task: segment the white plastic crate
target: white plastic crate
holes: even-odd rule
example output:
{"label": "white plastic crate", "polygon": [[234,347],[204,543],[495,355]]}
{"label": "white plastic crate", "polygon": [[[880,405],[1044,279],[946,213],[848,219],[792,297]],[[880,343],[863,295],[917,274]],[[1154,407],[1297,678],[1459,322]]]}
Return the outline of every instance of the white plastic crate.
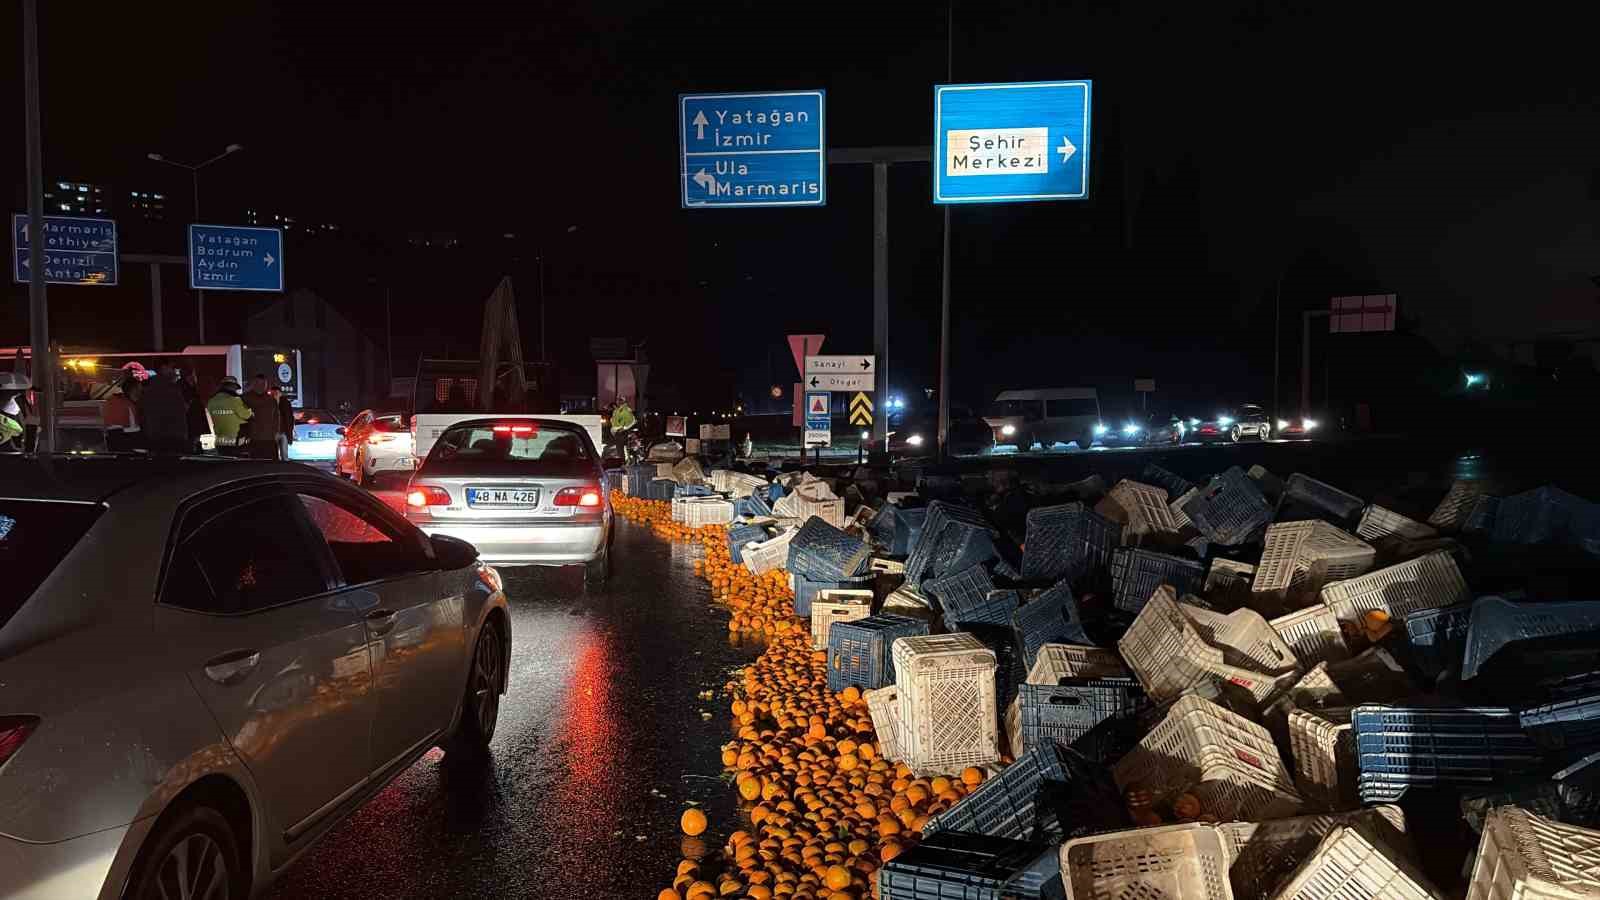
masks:
{"label": "white plastic crate", "polygon": [[1369,828],[1359,824],[1339,824],[1329,831],[1309,858],[1294,870],[1274,895],[1277,900],[1437,900],[1442,897],[1415,865],[1388,845]]}
{"label": "white plastic crate", "polygon": [[885,614],[892,614],[915,618],[932,623],[937,616],[932,600],[909,585],[903,585],[886,596],[880,611]]}
{"label": "white plastic crate", "polygon": [[1200,487],[1192,487],[1168,504],[1168,508],[1172,516],[1176,529],[1180,531],[1194,524],[1189,516],[1183,511],[1183,505],[1200,493]]}
{"label": "white plastic crate", "polygon": [[1269,624],[1289,647],[1304,668],[1308,669],[1319,663],[1349,659],[1350,652],[1335,616],[1330,608],[1318,601],[1313,605],[1271,620]]}
{"label": "white plastic crate", "polygon": [[1488,485],[1478,481],[1456,480],[1446,495],[1428,518],[1427,523],[1437,528],[1448,530],[1459,529],[1464,523],[1479,497],[1487,493]]}
{"label": "white plastic crate", "polygon": [[684,514],[683,523],[693,527],[700,527],[713,524],[728,524],[734,521],[734,507],[732,503],[718,498],[701,497],[687,499],[683,508]]}
{"label": "white plastic crate", "polygon": [[1119,651],[1150,697],[1158,702],[1174,699],[1187,689],[1208,682],[1227,682],[1245,690],[1259,703],[1287,687],[1294,679],[1292,654],[1289,670],[1281,675],[1257,672],[1230,663],[1223,649],[1209,643],[1188,614],[1197,608],[1178,603],[1171,586],[1163,585],[1153,596],[1117,644]]}
{"label": "white plastic crate", "polygon": [[1189,792],[1200,800],[1202,814],[1224,819],[1265,820],[1293,815],[1302,807],[1301,799],[1269,733],[1263,727],[1191,693],[1172,704],[1162,721],[1113,767],[1113,775],[1119,788],[1148,790],[1158,802]]}
{"label": "white plastic crate", "polygon": [[869,562],[869,571],[881,574],[904,574],[906,569],[904,562],[900,561],[874,557]]}
{"label": "white plastic crate", "polygon": [[1291,755],[1294,761],[1296,775],[1306,784],[1314,786],[1328,798],[1342,803],[1355,798],[1355,761],[1350,707],[1314,709],[1294,709],[1289,712],[1287,722]]}
{"label": "white plastic crate", "polygon": [[1182,610],[1204,638],[1223,652],[1225,663],[1274,676],[1293,673],[1298,665],[1295,654],[1285,641],[1259,613],[1249,609],[1240,609],[1224,615],[1202,607],[1185,605]]}
{"label": "white plastic crate", "polygon": [[999,759],[995,653],[972,635],[963,633],[906,637],[894,640],[891,651],[895,668],[905,761],[919,773],[949,774],[969,765],[980,766]]}
{"label": "white plastic crate", "polygon": [[[1047,643],[1040,646],[1033,665],[1028,672],[1025,684],[1054,685],[1067,678],[1093,678],[1130,677],[1131,674],[1115,651],[1095,647],[1054,643]],[[1020,700],[1014,698],[1008,705],[1005,720],[1005,726],[1010,749],[1014,756],[1020,753],[1021,715]]]}
{"label": "white plastic crate", "polygon": [[1410,539],[1423,539],[1437,536],[1437,529],[1376,504],[1371,504],[1364,511],[1357,528],[1356,536],[1366,541],[1371,542],[1391,537]]}
{"label": "white plastic crate", "polygon": [[673,463],[662,463],[658,462],[656,465],[656,473],[655,478],[665,480],[674,480],[673,473],[675,466]]}
{"label": "white plastic crate", "polygon": [[752,544],[742,550],[741,555],[744,564],[752,574],[760,575],[772,570],[784,568],[787,563],[789,543],[798,530],[791,528],[766,541]]}
{"label": "white plastic crate", "polygon": [[1370,829],[1395,851],[1415,858],[1403,811],[1396,805],[1384,805],[1352,812],[1292,817],[1265,822],[1229,822],[1217,826],[1228,840],[1232,854],[1230,877],[1235,900],[1265,900],[1282,880],[1308,858],[1328,832],[1340,825],[1359,825]]}
{"label": "white plastic crate", "polygon": [[1263,539],[1263,551],[1252,584],[1252,593],[1282,593],[1290,588],[1299,569],[1300,561],[1300,547],[1315,527],[1316,521],[1298,521],[1269,524]]}
{"label": "white plastic crate", "polygon": [[781,518],[795,518],[802,522],[813,516],[818,517],[829,524],[841,529],[845,527],[844,501],[838,498],[824,499],[811,499],[797,494],[786,494],[773,505],[774,514]]}
{"label": "white plastic crate", "polygon": [[768,482],[763,478],[756,476],[724,469],[716,469],[709,474],[712,488],[720,493],[729,493],[736,498],[748,497],[758,488],[765,488]]}
{"label": "white plastic crate", "polygon": [[1492,810],[1486,818],[1465,900],[1575,900],[1600,896],[1600,832],[1552,821],[1515,806],[1503,806]]}
{"label": "white plastic crate", "polygon": [[1229,591],[1242,587],[1247,590],[1256,573],[1256,567],[1250,564],[1221,558],[1212,559],[1206,578],[1203,590],[1208,596],[1217,591]]}
{"label": "white plastic crate", "polygon": [[879,747],[878,752],[881,757],[891,762],[899,762],[904,760],[902,724],[899,720],[899,688],[893,684],[882,688],[866,691],[863,696],[867,703],[870,717]]}
{"label": "white plastic crate", "polygon": [[1063,886],[1068,900],[1235,900],[1228,878],[1230,857],[1228,840],[1216,826],[1196,823],[1121,831],[1069,840],[1059,850]]}
{"label": "white plastic crate", "polygon": [[1388,614],[1392,622],[1402,623],[1407,615],[1416,611],[1444,607],[1472,599],[1460,570],[1448,552],[1438,551],[1345,581],[1329,584],[1322,589],[1321,598],[1332,610],[1341,622],[1359,623],[1365,612],[1379,610]]}
{"label": "white plastic crate", "polygon": [[1124,544],[1142,545],[1162,536],[1175,536],[1180,529],[1167,503],[1165,489],[1129,480],[1124,480],[1117,483],[1106,496],[1121,508],[1127,518],[1123,533]]}
{"label": "white plastic crate", "polygon": [[1293,589],[1315,591],[1328,581],[1352,578],[1365,572],[1372,566],[1376,556],[1375,548],[1334,526],[1319,520],[1273,523],[1266,530],[1263,552],[1252,586],[1252,592],[1259,594],[1284,594]]}
{"label": "white plastic crate", "polygon": [[702,485],[705,481],[704,472],[696,459],[685,457],[670,468],[671,476],[679,485]]}
{"label": "white plastic crate", "polygon": [[819,591],[812,602],[810,623],[813,649],[824,650],[828,647],[829,632],[833,623],[852,621],[870,616],[874,594],[869,590],[839,589],[826,589]]}

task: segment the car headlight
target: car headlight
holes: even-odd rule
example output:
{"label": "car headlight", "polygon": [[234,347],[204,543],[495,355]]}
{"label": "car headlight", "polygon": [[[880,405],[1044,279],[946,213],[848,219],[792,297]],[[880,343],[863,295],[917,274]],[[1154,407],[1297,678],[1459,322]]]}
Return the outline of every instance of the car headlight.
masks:
{"label": "car headlight", "polygon": [[1199,419],[1195,418],[1189,418],[1188,425],[1192,427],[1197,427],[1201,424]]}
{"label": "car headlight", "polygon": [[1126,435],[1132,435],[1136,434],[1140,431],[1140,427],[1136,424],[1132,423],[1128,423],[1123,426],[1122,433]]}
{"label": "car headlight", "polygon": [[914,446],[920,447],[923,443],[923,437],[919,434],[913,434],[907,438],[907,445]]}
{"label": "car headlight", "polygon": [[1278,419],[1276,422],[1276,427],[1280,430],[1286,429],[1290,427],[1290,423],[1286,420]]}
{"label": "car headlight", "polygon": [[1303,428],[1307,431],[1315,429],[1319,425],[1315,420],[1305,419],[1302,422]]}
{"label": "car headlight", "polygon": [[1100,436],[1106,434],[1108,430],[1107,427],[1102,424],[1096,424],[1093,429],[1093,434],[1096,436]]}
{"label": "car headlight", "polygon": [[1225,427],[1234,424],[1234,419],[1227,416],[1219,416],[1217,419],[1218,424]]}
{"label": "car headlight", "polygon": [[1002,435],[1009,437],[1015,435],[1016,431],[1016,426],[1009,424],[1002,426],[1001,431]]}

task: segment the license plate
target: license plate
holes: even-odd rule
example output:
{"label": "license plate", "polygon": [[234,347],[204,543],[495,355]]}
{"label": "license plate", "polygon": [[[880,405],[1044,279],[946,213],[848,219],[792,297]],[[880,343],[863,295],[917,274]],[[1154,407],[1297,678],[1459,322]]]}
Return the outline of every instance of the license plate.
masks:
{"label": "license plate", "polygon": [[467,504],[473,507],[491,507],[524,508],[537,506],[539,501],[539,491],[530,489],[467,488]]}

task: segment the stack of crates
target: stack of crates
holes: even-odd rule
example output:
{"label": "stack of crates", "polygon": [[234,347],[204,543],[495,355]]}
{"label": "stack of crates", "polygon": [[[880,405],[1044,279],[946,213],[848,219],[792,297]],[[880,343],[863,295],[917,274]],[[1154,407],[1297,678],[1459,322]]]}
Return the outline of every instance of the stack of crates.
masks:
{"label": "stack of crates", "polygon": [[1600,831],[1547,819],[1514,806],[1503,806],[1490,812],[1486,819],[1468,885],[1466,900],[1533,900],[1538,897],[1565,900],[1600,895],[1600,872],[1595,864],[1600,858]]}
{"label": "stack of crates", "polygon": [[1203,684],[1225,682],[1248,692],[1258,704],[1266,700],[1294,681],[1293,669],[1282,675],[1253,671],[1228,662],[1229,656],[1224,650],[1208,641],[1191,616],[1209,611],[1179,603],[1170,587],[1163,586],[1152,598],[1118,642],[1118,650],[1152,699],[1163,702],[1174,699],[1189,689]]}
{"label": "stack of crates", "polygon": [[1168,505],[1166,492],[1163,488],[1123,479],[1115,485],[1108,494],[1108,499],[1117,504],[1127,517],[1122,537],[1127,544],[1138,545],[1163,542],[1170,543],[1178,536],[1179,528]]}
{"label": "stack of crates", "polygon": [[1544,765],[1543,755],[1532,739],[1522,732],[1517,715],[1507,708],[1399,707],[1366,703],[1352,710],[1353,737],[1358,771],[1357,789],[1363,803],[1397,802],[1412,786],[1432,787],[1486,784],[1534,773]]}
{"label": "stack of crates", "polygon": [[981,766],[999,760],[995,653],[969,633],[904,637],[892,643],[892,655],[896,676],[905,761],[918,773],[951,774],[967,766]]}
{"label": "stack of crates", "polygon": [[1196,823],[1137,829],[1078,838],[1065,842],[1058,851],[1065,895],[1072,900],[1233,900],[1228,877],[1231,855],[1230,843],[1216,826]]}
{"label": "stack of crates", "polygon": [[983,544],[987,544],[992,555],[993,529],[976,510],[943,501],[935,501],[928,506],[924,524],[914,545],[910,548],[906,566],[907,582],[919,588],[923,581],[985,561],[987,557],[965,562],[965,556],[981,553]]}
{"label": "stack of crates", "polygon": [[891,648],[897,638],[929,634],[928,622],[907,617],[881,614],[850,621],[834,621],[828,633],[828,683],[830,690],[840,691],[851,684],[866,691],[881,688],[895,683],[895,673]]}
{"label": "stack of crates", "polygon": [[[1023,684],[1048,686],[1068,683],[1082,679],[1106,679],[1111,680],[1129,678],[1131,674],[1115,651],[1084,645],[1049,643],[1040,647],[1023,680]],[[1010,751],[1014,757],[1024,749],[1021,705],[1014,699],[1007,707],[1004,725]]]}
{"label": "stack of crates", "polygon": [[822,591],[854,590],[872,592],[874,577],[870,576],[832,581],[814,581],[799,575],[790,574],[790,586],[794,596],[794,615],[804,618],[811,616],[813,603]]}
{"label": "stack of crates", "polygon": [[1302,783],[1315,788],[1327,799],[1338,805],[1352,805],[1355,798],[1356,763],[1355,759],[1351,709],[1347,707],[1325,707],[1312,709],[1293,708],[1288,714],[1287,725],[1291,754],[1295,763],[1296,773]]}
{"label": "stack of crates", "polygon": [[1349,580],[1329,584],[1322,589],[1321,598],[1333,611],[1340,621],[1359,624],[1366,611],[1383,611],[1396,623],[1415,611],[1445,607],[1472,599],[1462,575],[1450,553],[1437,551],[1421,557],[1371,572]]}
{"label": "stack of crates", "polygon": [[856,577],[865,574],[872,547],[866,542],[814,516],[805,520],[789,545],[787,568],[791,573],[818,581],[837,580]]}
{"label": "stack of crates", "polygon": [[1323,519],[1344,528],[1353,528],[1366,503],[1363,499],[1301,473],[1293,473],[1287,480],[1277,506],[1276,520],[1281,522],[1305,519]]}
{"label": "stack of crates", "polygon": [[1235,466],[1212,478],[1204,488],[1184,502],[1182,509],[1194,528],[1214,543],[1225,546],[1236,546],[1251,542],[1272,519],[1272,508],[1257,481]]}
{"label": "stack of crates", "polygon": [[1121,541],[1121,526],[1095,512],[1083,504],[1077,502],[1029,510],[1026,519],[1026,531],[1021,570],[1022,578],[1032,581],[1057,581],[1076,577],[1104,568],[1109,562],[1111,552]]}
{"label": "stack of crates", "polygon": [[1487,493],[1488,487],[1483,481],[1456,480],[1452,485],[1448,492],[1428,518],[1427,524],[1439,529],[1449,531],[1458,530],[1464,525],[1478,498]]}
{"label": "stack of crates", "polygon": [[928,837],[886,863],[876,876],[881,900],[1003,900],[1044,900],[1061,897],[1060,874],[1052,850],[1041,852],[1041,848],[1024,841],[948,830]]}
{"label": "stack of crates", "polygon": [[1092,643],[1085,634],[1078,605],[1068,584],[1063,582],[1033,598],[1012,613],[1010,622],[1025,669],[1031,670],[1041,647],[1049,643],[1086,645]]}
{"label": "stack of crates", "polygon": [[1340,824],[1331,829],[1308,858],[1287,877],[1274,896],[1283,900],[1436,900],[1443,895],[1434,888],[1416,865],[1392,848],[1371,829],[1360,824]]}
{"label": "stack of crates", "polygon": [[1191,693],[1173,703],[1160,723],[1114,766],[1113,774],[1120,788],[1136,787],[1150,792],[1157,804],[1190,792],[1200,801],[1201,815],[1222,819],[1259,820],[1294,815],[1303,803],[1270,735],[1264,727]]}
{"label": "stack of crates", "polygon": [[829,645],[829,633],[831,626],[838,623],[864,619],[872,614],[873,591],[869,590],[821,590],[812,604],[810,622],[813,650],[826,650]]}
{"label": "stack of crates", "polygon": [[1356,536],[1368,542],[1375,542],[1389,538],[1416,540],[1436,537],[1439,532],[1433,527],[1373,503],[1363,513],[1356,530]]}
{"label": "stack of crates", "polygon": [[924,836],[953,831],[1040,842],[1058,842],[1064,838],[1131,826],[1125,804],[1108,771],[1069,749],[1047,742],[1018,754],[1016,761],[943,812],[931,817],[923,829]]}
{"label": "stack of crates", "polygon": [[1408,835],[1405,815],[1399,806],[1383,805],[1354,812],[1301,816],[1262,822],[1230,822],[1218,826],[1232,844],[1233,858],[1230,875],[1235,900],[1266,900],[1274,895],[1274,888],[1314,853],[1321,841],[1333,828],[1343,825],[1356,825],[1369,829],[1395,851],[1414,856],[1414,846]]}
{"label": "stack of crates", "polygon": [[1272,608],[1275,599],[1286,597],[1291,590],[1316,592],[1327,582],[1354,578],[1369,570],[1376,558],[1375,548],[1320,519],[1270,524],[1265,531],[1263,552],[1252,583],[1252,606]]}
{"label": "stack of crates", "polygon": [[[987,570],[981,565],[971,567],[944,577],[925,581],[921,587],[923,592],[938,602],[946,622],[951,623],[963,621],[989,621],[979,614],[985,606],[995,585]],[[1014,598],[1010,606],[1014,609],[1017,603]],[[1008,611],[1004,621],[1010,621]]]}
{"label": "stack of crates", "polygon": [[1577,601],[1518,604],[1497,596],[1479,597],[1473,605],[1467,632],[1460,677],[1464,681],[1474,678],[1495,655],[1508,646],[1527,641],[1542,642],[1573,638],[1582,635],[1592,635],[1591,643],[1600,641],[1600,601]]}
{"label": "stack of crates", "polygon": [[1164,585],[1169,585],[1180,595],[1196,593],[1203,583],[1204,567],[1199,562],[1140,548],[1122,547],[1113,552],[1111,558],[1112,589],[1116,608],[1132,614],[1139,613],[1156,590]]}

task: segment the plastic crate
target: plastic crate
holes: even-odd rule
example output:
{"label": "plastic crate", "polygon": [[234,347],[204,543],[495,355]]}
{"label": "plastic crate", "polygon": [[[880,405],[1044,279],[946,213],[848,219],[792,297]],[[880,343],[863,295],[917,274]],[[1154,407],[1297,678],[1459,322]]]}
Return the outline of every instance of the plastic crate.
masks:
{"label": "plastic crate", "polygon": [[1113,773],[1120,788],[1136,787],[1149,791],[1158,803],[1184,793],[1193,793],[1200,801],[1202,813],[1225,819],[1263,820],[1293,815],[1303,806],[1270,734],[1263,727],[1196,695],[1185,695],[1172,704],[1159,724],[1116,764]]}
{"label": "plastic crate", "polygon": [[790,585],[794,595],[794,615],[804,618],[811,617],[814,602],[822,591],[871,591],[875,579],[871,576],[833,581],[815,581],[796,575],[790,574]]}
{"label": "plastic crate", "polygon": [[1278,900],[1431,900],[1443,897],[1429,882],[1417,866],[1386,844],[1372,829],[1360,824],[1340,824],[1331,829],[1308,858],[1290,874],[1274,895]]}
{"label": "plastic crate", "polygon": [[890,553],[894,555],[907,555],[919,540],[927,518],[927,508],[917,508],[915,509],[901,509],[896,514],[893,538],[888,547]]}
{"label": "plastic crate", "polygon": [[[996,712],[1007,709],[1015,699],[1018,686],[1024,683],[1027,669],[1009,624],[970,621],[960,623],[960,630],[972,635],[996,655]],[[997,591],[996,595],[1014,593]]]}
{"label": "plastic crate", "polygon": [[773,512],[769,503],[760,493],[752,493],[744,497],[737,498],[734,502],[735,515],[755,518],[771,517]]}
{"label": "plastic crate", "polygon": [[1021,572],[1023,579],[1056,581],[1066,578],[1074,578],[1107,564],[1112,550],[1121,540],[1121,526],[1095,512],[1083,504],[1075,503],[1031,509],[1026,516],[1026,536],[1022,558]]}
{"label": "plastic crate", "polygon": [[1140,477],[1141,482],[1162,488],[1166,493],[1166,498],[1169,503],[1197,486],[1181,476],[1155,463],[1148,463],[1142,471]]}
{"label": "plastic crate", "polygon": [[1216,558],[1211,560],[1202,591],[1209,598],[1233,598],[1247,596],[1257,568],[1252,564],[1221,558]]}
{"label": "plastic crate", "polygon": [[1190,487],[1187,491],[1168,502],[1168,506],[1176,525],[1180,531],[1191,531],[1196,530],[1190,517],[1183,511],[1183,507],[1191,500],[1199,494],[1201,489],[1197,487]]}
{"label": "plastic crate", "polygon": [[1466,512],[1460,526],[1461,533],[1490,535],[1494,531],[1501,498],[1485,494],[1475,497]]}
{"label": "plastic crate", "polygon": [[1499,543],[1537,544],[1563,542],[1567,539],[1572,522],[1590,502],[1557,488],[1549,485],[1503,498],[1498,505],[1490,538]]}
{"label": "plastic crate", "polygon": [[1313,606],[1270,620],[1269,625],[1283,640],[1303,666],[1308,669],[1319,663],[1349,659],[1350,653],[1336,617],[1330,608],[1319,602]]}
{"label": "plastic crate", "polygon": [[734,521],[734,504],[728,501],[712,498],[698,498],[689,500],[684,503],[684,523],[691,527],[700,527],[713,524],[728,524]]}
{"label": "plastic crate", "polygon": [[1016,732],[1008,735],[1014,755],[1052,744],[1073,748],[1090,759],[1103,763],[1115,760],[1134,743],[1134,724],[1145,703],[1144,692],[1134,678],[1064,679],[1056,685],[1023,684],[1018,687]]}
{"label": "plastic crate", "polygon": [[1282,594],[1291,590],[1314,591],[1330,580],[1343,580],[1355,577],[1369,570],[1376,557],[1375,548],[1320,519],[1272,524],[1265,531],[1263,552],[1252,586],[1253,594]]}
{"label": "plastic crate", "polygon": [[607,493],[618,492],[626,493],[627,475],[625,469],[609,469],[604,472],[604,482]]}
{"label": "plastic crate", "polygon": [[746,546],[741,555],[745,566],[752,574],[759,575],[777,569],[782,569],[787,561],[789,544],[797,529],[787,529],[776,536],[765,541]]}
{"label": "plastic crate", "polygon": [[837,580],[864,575],[872,547],[866,542],[817,517],[805,520],[789,545],[787,569],[793,573],[815,580]]}
{"label": "plastic crate", "polygon": [[957,574],[975,567],[985,567],[998,560],[998,552],[994,543],[994,537],[989,531],[959,523],[949,523],[944,529],[920,585],[924,586],[931,581]]}
{"label": "plastic crate", "polygon": [[1427,555],[1368,573],[1356,578],[1327,585],[1321,590],[1321,600],[1330,607],[1341,622],[1359,623],[1364,613],[1374,610],[1385,612],[1396,622],[1417,611],[1454,605],[1471,599],[1464,579],[1453,558],[1447,552],[1439,551]]}
{"label": "plastic crate", "polygon": [[644,465],[636,464],[625,468],[625,475],[626,493],[630,496],[643,498],[646,494],[646,486],[655,476],[655,467],[651,465]]}
{"label": "plastic crate", "polygon": [[793,518],[805,522],[812,518],[816,518],[836,528],[843,528],[845,523],[844,500],[837,498],[814,499],[798,492],[791,492],[786,494],[773,504],[774,515],[783,518]]}
{"label": "plastic crate", "polygon": [[987,570],[982,565],[976,565],[941,578],[926,580],[920,587],[923,592],[938,601],[944,618],[948,621],[959,621],[963,612],[970,610],[976,613],[985,604],[994,588],[994,583]]}
{"label": "plastic crate", "polygon": [[1505,806],[1488,812],[1466,892],[1466,900],[1535,900],[1540,897],[1568,900],[1600,894],[1600,832],[1550,820],[1513,806]]}
{"label": "plastic crate", "polygon": [[1600,601],[1585,601],[1518,604],[1497,596],[1480,597],[1473,605],[1469,622],[1460,677],[1464,681],[1474,678],[1491,659],[1508,645],[1524,642],[1555,641],[1587,635],[1600,639]]}
{"label": "plastic crate", "polygon": [[1353,736],[1358,770],[1358,791],[1363,802],[1392,802],[1413,786],[1451,786],[1490,783],[1511,777],[1533,773],[1543,766],[1543,757],[1531,738],[1521,732],[1517,716],[1507,708],[1400,707],[1368,704],[1355,707],[1352,713]]}
{"label": "plastic crate", "polygon": [[1051,643],[1040,647],[1027,673],[1027,684],[1058,684],[1062,678],[1114,678],[1132,676],[1116,651],[1090,646]]}
{"label": "plastic crate", "polygon": [[1286,642],[1261,615],[1250,609],[1241,609],[1225,614],[1188,604],[1183,610],[1195,628],[1208,643],[1222,651],[1226,664],[1274,676],[1296,673],[1298,662],[1296,656]]}
{"label": "plastic crate", "polygon": [[944,831],[928,837],[883,865],[877,876],[881,900],[1008,900],[1003,893],[1006,883],[1033,864],[1039,852],[1038,848],[1026,842],[1005,838],[951,831]]}
{"label": "plastic crate", "polygon": [[1163,702],[1174,699],[1188,689],[1207,683],[1228,683],[1249,693],[1255,702],[1260,703],[1284,689],[1293,681],[1293,674],[1277,676],[1251,671],[1228,663],[1223,650],[1209,643],[1187,614],[1191,607],[1178,603],[1170,586],[1162,586],[1117,643],[1119,651],[1152,699]]}
{"label": "plastic crate", "polygon": [[[1047,743],[1018,754],[1016,761],[987,780],[947,810],[930,818],[923,830],[925,836],[946,830],[1025,840],[1058,842],[1069,837],[1130,826],[1125,803],[1106,769],[1070,749]],[[1063,796],[1070,798],[1063,817]],[[1048,784],[1054,789],[1042,797]]]}
{"label": "plastic crate", "polygon": [[849,621],[835,621],[828,633],[828,687],[837,692],[851,685],[867,690],[877,689],[894,683],[894,669],[890,648],[895,638],[929,634],[929,623],[917,619],[892,615],[877,615]]}
{"label": "plastic crate", "polygon": [[891,651],[899,694],[903,744],[906,761],[918,773],[951,773],[967,766],[981,766],[999,759],[995,653],[969,633],[904,637],[893,642]]}
{"label": "plastic crate", "polygon": [[1368,505],[1362,515],[1356,530],[1357,537],[1369,542],[1377,541],[1387,538],[1422,539],[1435,537],[1439,532],[1433,527],[1376,504]]}
{"label": "plastic crate", "polygon": [[674,497],[677,486],[675,481],[657,478],[646,483],[644,490],[645,499],[670,501]]}
{"label": "plastic crate", "polygon": [[1198,562],[1141,548],[1123,547],[1113,551],[1111,558],[1112,587],[1116,609],[1135,614],[1139,613],[1155,591],[1164,584],[1172,586],[1180,595],[1196,593],[1203,583],[1204,567]]}
{"label": "plastic crate", "polygon": [[1427,519],[1427,524],[1442,530],[1455,530],[1460,528],[1478,497],[1488,491],[1485,483],[1477,481],[1456,480],[1445,496]]}
{"label": "plastic crate", "polygon": [[[906,580],[914,586],[919,586],[925,577],[931,576],[929,570],[935,563],[935,555],[943,538],[946,527],[952,524],[964,525],[969,530],[973,529],[989,532],[991,528],[978,511],[944,501],[934,501],[926,508],[925,519],[917,540],[908,550]],[[934,570],[931,577],[937,577],[942,571]]]}
{"label": "plastic crate", "polygon": [[1420,672],[1430,679],[1436,679],[1447,671],[1458,671],[1462,662],[1472,606],[1466,602],[1440,608],[1421,610],[1408,614],[1404,621],[1413,661]]}
{"label": "plastic crate", "polygon": [[1041,647],[1049,643],[1086,645],[1091,643],[1084,631],[1079,608],[1068,584],[1063,582],[1035,597],[1014,611],[1010,621],[1026,670],[1032,670]]}
{"label": "plastic crate", "polygon": [[1166,492],[1163,488],[1129,480],[1121,480],[1111,489],[1107,496],[1123,510],[1127,518],[1123,531],[1123,540],[1129,544],[1138,545],[1153,540],[1160,540],[1175,537],[1179,530],[1168,504]]}
{"label": "plastic crate", "polygon": [[1259,483],[1235,466],[1216,476],[1195,495],[1184,503],[1182,509],[1195,529],[1212,541],[1225,546],[1234,546],[1250,543],[1272,519],[1272,508]]}
{"label": "plastic crate", "polygon": [[881,757],[892,762],[904,761],[905,757],[903,746],[903,726],[899,719],[900,706],[898,686],[887,685],[881,688],[864,692],[863,697],[866,702]]}
{"label": "plastic crate", "polygon": [[1032,862],[1016,873],[1002,885],[1001,900],[1064,900],[1065,896],[1061,878],[1058,848],[1052,845],[1041,850]]}
{"label": "plastic crate", "polygon": [[[947,611],[945,617],[946,626],[951,630],[964,630],[967,625],[978,625],[999,626],[1006,629],[1008,638],[1013,636],[1009,631],[1012,620],[1020,605],[1021,591],[1010,589],[996,589],[988,591],[985,599],[975,606],[961,610],[952,617]],[[1021,669],[1025,673],[1027,665],[1019,650],[1018,657]]]}
{"label": "plastic crate", "polygon": [[862,619],[871,615],[874,596],[872,590],[848,589],[822,589],[812,603],[810,622],[813,649],[824,650],[829,646],[829,632],[832,625],[837,623]]}
{"label": "plastic crate", "polygon": [[1228,840],[1217,827],[1204,824],[1188,824],[1139,829],[1079,838],[1065,842],[1058,851],[1065,894],[1071,900],[1234,900],[1229,880],[1230,850]]}
{"label": "plastic crate", "polygon": [[1522,728],[1539,746],[1551,751],[1600,746],[1600,694],[1586,697],[1566,700],[1520,710],[1518,717]]}
{"label": "plastic crate", "polygon": [[735,563],[743,563],[743,548],[749,544],[758,543],[767,540],[769,535],[764,527],[756,525],[736,525],[731,525],[727,532],[728,544],[731,560]]}
{"label": "plastic crate", "polygon": [[1283,480],[1259,464],[1251,466],[1247,471],[1247,475],[1256,483],[1268,501],[1275,505],[1281,497],[1284,487]]}
{"label": "plastic crate", "polygon": [[1293,817],[1260,823],[1232,822],[1217,826],[1230,841],[1233,854],[1230,877],[1235,900],[1265,900],[1285,878],[1312,855],[1328,832],[1339,825],[1357,825],[1369,829],[1392,849],[1411,858],[1414,850],[1408,835],[1404,813],[1399,806],[1385,805],[1353,812]]}
{"label": "plastic crate", "polygon": [[1278,521],[1288,521],[1294,518],[1322,518],[1345,527],[1353,526],[1367,503],[1361,498],[1298,472],[1290,475],[1284,484],[1283,492],[1278,503],[1277,516]]}
{"label": "plastic crate", "polygon": [[1342,803],[1354,797],[1356,767],[1350,707],[1334,707],[1317,709],[1294,709],[1289,712],[1287,721],[1290,749],[1297,775],[1303,783],[1315,786],[1329,797]]}

